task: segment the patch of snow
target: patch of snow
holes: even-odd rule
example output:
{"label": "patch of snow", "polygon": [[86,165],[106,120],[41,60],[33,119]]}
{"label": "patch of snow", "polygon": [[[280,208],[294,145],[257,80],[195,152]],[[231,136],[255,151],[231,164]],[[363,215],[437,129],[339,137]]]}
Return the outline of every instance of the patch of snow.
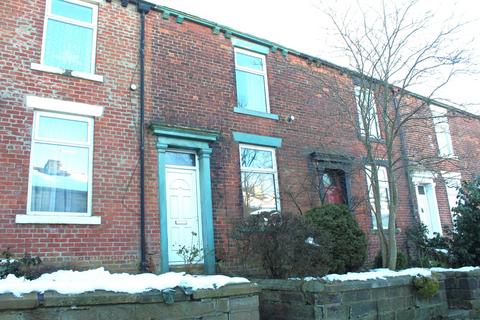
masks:
{"label": "patch of snow", "polygon": [[17,260],[13,259],[7,259],[3,258],[1,259],[0,260],[0,265],[6,264],[9,263],[13,263]]}
{"label": "patch of snow", "polygon": [[305,241],[305,243],[313,246],[320,247],[320,245],[314,241],[314,238],[310,236],[311,237],[308,237]]}
{"label": "patch of snow", "polygon": [[79,271],[63,270],[43,275],[37,279],[33,280],[28,280],[23,277],[18,278],[13,275],[9,275],[4,279],[0,281],[0,294],[5,293],[11,293],[18,297],[25,293],[36,292],[42,293],[48,290],[52,290],[62,294],[77,294],[97,290],[103,290],[115,292],[132,293],[139,293],[151,290],[163,290],[177,287],[188,288],[192,290],[205,289],[215,289],[229,284],[242,283],[248,283],[248,279],[237,277],[229,277],[221,275],[203,276],[196,276],[183,273],[179,273],[171,272],[159,275],[148,273],[141,274],[111,273],[101,268],[85,271]]}
{"label": "patch of snow", "polygon": [[429,269],[434,272],[467,272],[471,271],[478,270],[480,269],[480,267],[466,266],[465,267],[457,268],[458,269],[444,268],[443,268],[438,267],[434,268]]}
{"label": "patch of snow", "polygon": [[395,277],[408,275],[409,276],[415,276],[419,275],[424,276],[431,276],[431,272],[427,269],[417,268],[412,268],[399,271],[394,271],[387,269],[374,269],[368,272],[363,272],[355,273],[351,272],[342,275],[336,274],[325,275],[322,279],[326,281],[343,281],[360,280],[381,279],[385,279],[388,277]]}

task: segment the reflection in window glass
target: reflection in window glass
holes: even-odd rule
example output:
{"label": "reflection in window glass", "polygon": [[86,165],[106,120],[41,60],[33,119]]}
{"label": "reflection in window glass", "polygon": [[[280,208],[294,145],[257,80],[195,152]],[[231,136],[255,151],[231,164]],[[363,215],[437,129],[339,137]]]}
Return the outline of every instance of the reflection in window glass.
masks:
{"label": "reflection in window glass", "polygon": [[275,179],[274,174],[268,173],[242,172],[242,190],[244,202],[244,212],[247,214],[254,214],[263,211],[277,210],[276,201]]}
{"label": "reflection in window glass", "polygon": [[49,214],[75,213],[84,215],[91,214],[90,206],[91,178],[91,166],[93,143],[92,139],[93,121],[90,117],[69,116],[45,112],[36,112],[34,118],[34,134],[32,138],[32,150],[30,167],[28,213]]}
{"label": "reflection in window glass", "polygon": [[66,146],[40,143],[36,143],[33,150],[31,180],[31,211],[54,212],[75,212],[86,213],[88,204],[88,190],[89,148]]}
{"label": "reflection in window glass", "polygon": [[242,53],[238,52],[236,54],[236,59],[237,65],[248,68],[261,71],[263,70],[263,62],[261,58],[256,57]]}
{"label": "reflection in window glass", "polygon": [[241,148],[241,166],[247,168],[251,168],[272,169],[273,167],[272,151],[263,150],[248,148]]}
{"label": "reflection in window glass", "polygon": [[59,140],[68,140],[74,142],[88,142],[88,122],[84,122],[54,117],[40,116],[38,130],[38,137],[43,138]]}
{"label": "reflection in window glass", "polygon": [[188,166],[195,166],[195,155],[193,154],[188,153],[172,152],[166,152],[165,156],[165,160],[167,165]]}
{"label": "reflection in window glass", "polygon": [[246,147],[240,147],[241,161],[241,177],[244,214],[256,214],[265,211],[273,211],[279,209],[279,204],[277,186],[277,173],[274,158],[274,149],[269,150],[264,148]]}

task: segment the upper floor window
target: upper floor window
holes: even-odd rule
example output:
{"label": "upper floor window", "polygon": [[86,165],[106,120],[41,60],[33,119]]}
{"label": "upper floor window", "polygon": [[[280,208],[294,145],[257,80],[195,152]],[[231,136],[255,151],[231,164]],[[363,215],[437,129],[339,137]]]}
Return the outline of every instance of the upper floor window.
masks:
{"label": "upper floor window", "polygon": [[453,148],[448,119],[446,115],[448,110],[439,107],[431,106],[431,110],[433,118],[438,147],[438,152],[439,156],[444,157],[449,157],[454,156]]}
{"label": "upper floor window", "polygon": [[367,132],[366,128],[368,128],[369,137],[371,138],[380,139],[381,137],[379,124],[377,110],[373,93],[370,89],[359,86],[355,86],[355,94],[357,107],[359,127],[362,136],[366,136]]}
{"label": "upper floor window", "polygon": [[[390,202],[389,188],[387,171],[385,166],[377,166],[378,176],[378,183],[380,194],[380,199],[381,215],[382,225],[383,229],[388,229],[389,217],[389,200]],[[374,184],[372,180],[372,171],[371,166],[367,165],[365,169],[366,173],[367,183],[370,205],[372,212],[373,229],[377,229],[377,224],[375,216],[375,202],[373,186]]]}
{"label": "upper floor window", "polygon": [[239,48],[235,48],[235,63],[236,81],[237,103],[237,107],[246,109],[252,111],[263,113],[270,113],[268,97],[267,74],[265,59],[265,55],[260,54]]}
{"label": "upper floor window", "polygon": [[255,214],[264,211],[274,211],[279,210],[278,183],[276,162],[275,155],[275,149],[263,147],[247,145],[240,145],[240,154],[241,176],[244,214]]}
{"label": "upper floor window", "polygon": [[44,28],[42,55],[42,64],[60,68],[67,70],[77,71],[94,74],[95,69],[95,61],[98,5],[83,1],[77,0],[47,0]]}
{"label": "upper floor window", "polygon": [[35,215],[56,215],[87,216],[91,215],[92,166],[93,138],[93,118],[37,111],[34,118],[28,198],[27,213]]}

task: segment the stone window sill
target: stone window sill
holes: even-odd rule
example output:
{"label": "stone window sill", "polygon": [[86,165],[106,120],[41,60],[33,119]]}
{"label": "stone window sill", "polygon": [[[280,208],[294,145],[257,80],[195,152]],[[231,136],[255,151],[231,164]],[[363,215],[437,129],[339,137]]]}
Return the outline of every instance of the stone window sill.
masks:
{"label": "stone window sill", "polygon": [[270,119],[275,120],[279,120],[279,116],[275,114],[265,113],[266,112],[261,112],[250,110],[243,108],[235,107],[234,110],[234,112],[252,116],[261,117]]}
{"label": "stone window sill", "polygon": [[73,71],[51,66],[40,64],[35,63],[31,63],[31,69],[33,70],[40,71],[57,74],[65,75],[77,78],[89,80],[97,82],[102,82],[104,81],[104,77],[102,76],[90,73],[77,71]]}
{"label": "stone window sill", "polygon": [[17,214],[15,222],[19,224],[72,224],[93,225],[97,225],[101,224],[101,216],[65,216],[57,215],[59,216],[51,215],[41,215]]}

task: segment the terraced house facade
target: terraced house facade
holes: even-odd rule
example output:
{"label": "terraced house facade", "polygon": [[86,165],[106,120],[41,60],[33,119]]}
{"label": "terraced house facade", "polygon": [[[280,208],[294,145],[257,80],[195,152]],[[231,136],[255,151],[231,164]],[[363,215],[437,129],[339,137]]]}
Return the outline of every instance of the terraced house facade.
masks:
{"label": "terraced house facade", "polygon": [[[66,0],[23,0],[0,3],[1,30],[0,51],[0,249],[16,254],[31,253],[60,266],[88,266],[103,265],[113,270],[146,270],[164,272],[183,262],[177,249],[194,244],[204,249],[203,264],[207,273],[214,273],[218,261],[231,261],[235,246],[230,237],[231,227],[243,216],[266,210],[297,213],[319,205],[319,190],[325,202],[349,204],[355,217],[368,236],[370,257],[379,251],[374,224],[367,200],[369,182],[362,161],[366,152],[357,138],[363,129],[356,123],[337,116],[338,103],[329,84],[340,83],[339,91],[350,103],[352,115],[357,111],[355,81],[351,73],[330,63],[182,12],[140,1]],[[449,106],[412,95],[412,99],[426,104],[436,119],[408,127],[398,148],[413,163],[421,158],[441,158],[436,171],[421,169],[398,170],[399,203],[397,228],[399,243],[404,247],[405,229],[421,220],[433,234],[452,222],[450,209],[454,204],[459,181],[480,172],[477,150],[480,143],[480,119]],[[377,128],[378,142],[381,149],[381,132]]]}

